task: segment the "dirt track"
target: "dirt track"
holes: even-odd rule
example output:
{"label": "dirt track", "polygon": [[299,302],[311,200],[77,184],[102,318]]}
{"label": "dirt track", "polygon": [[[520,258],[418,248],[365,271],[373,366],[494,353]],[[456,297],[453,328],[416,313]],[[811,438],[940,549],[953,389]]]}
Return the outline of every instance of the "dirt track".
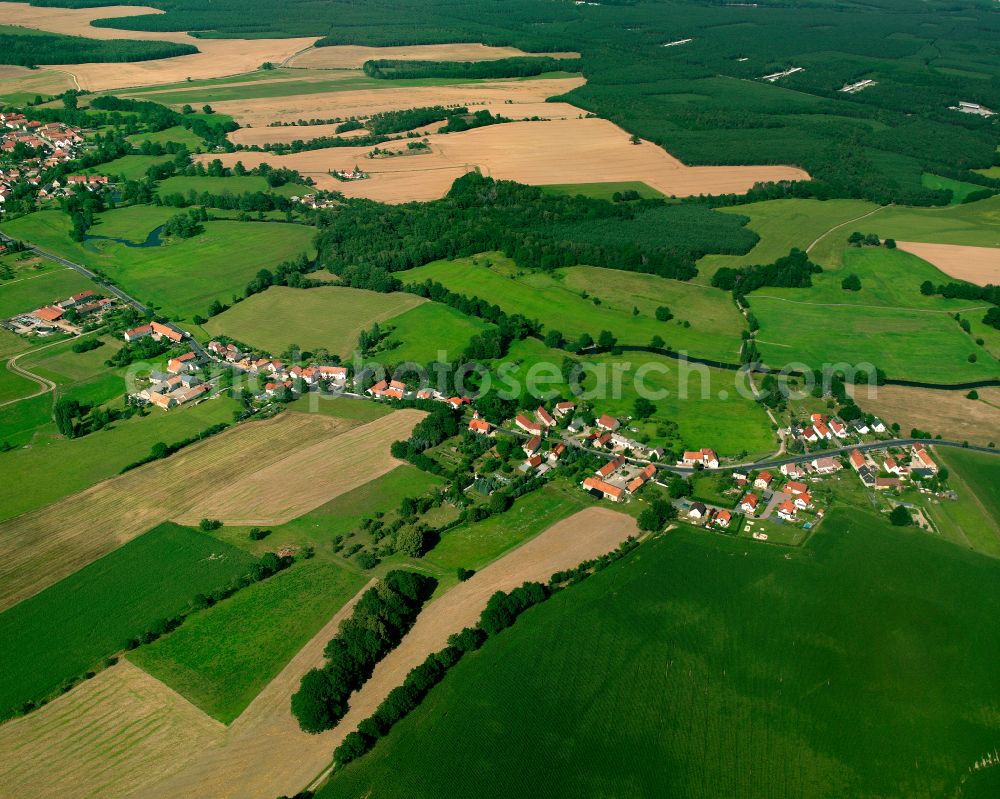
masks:
{"label": "dirt track", "polygon": [[336,627],[333,619],[234,723],[223,747],[209,750],[186,765],[178,763],[179,774],[153,787],[141,789],[130,795],[136,799],[205,799],[267,799],[301,790],[329,765],[334,747],[364,718],[368,716],[394,687],[400,684],[408,671],[446,644],[447,636],[475,622],[489,597],[497,590],[508,590],[528,580],[543,580],[556,571],[572,567],[586,559],[606,553],[637,532],[633,518],[606,508],[589,508],[557,524],[489,566],[464,583],[458,584],[426,608],[400,646],[377,667],[371,679],[351,701],[351,709],[338,728],[314,737],[301,732],[290,713],[287,701],[297,685],[299,676],[321,660],[322,649]]}
{"label": "dirt track", "polygon": [[948,275],[957,279],[967,281],[981,286],[1000,284],[1000,247],[982,247],[942,244],[897,241],[898,247],[929,262]]}
{"label": "dirt track", "polygon": [[[428,137],[431,153],[374,159],[366,158],[371,147],[346,147],[307,151],[282,157],[266,153],[236,153],[220,156],[228,167],[240,159],[248,168],[265,161],[273,166],[289,167],[311,176],[321,188],[336,189],[349,196],[361,196],[385,202],[427,201],[443,196],[457,177],[476,168],[493,177],[537,185],[640,180],[668,195],[742,193],[758,181],[803,180],[809,176],[799,168],[778,166],[687,166],[661,148],[647,142],[633,146],[627,133],[607,120],[595,118],[570,118],[547,121],[509,123],[475,129],[467,132]],[[345,183],[328,176],[330,169],[350,169],[356,164],[371,175],[369,179]],[[405,150],[405,142],[389,142],[381,148]]]}

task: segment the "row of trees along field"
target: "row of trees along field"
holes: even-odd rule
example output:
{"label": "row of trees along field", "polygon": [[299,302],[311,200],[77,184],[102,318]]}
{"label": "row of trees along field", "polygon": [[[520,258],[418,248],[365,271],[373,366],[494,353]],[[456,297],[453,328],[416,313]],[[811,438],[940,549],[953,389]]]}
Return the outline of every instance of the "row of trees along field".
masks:
{"label": "row of trees along field", "polygon": [[446,198],[430,203],[389,206],[367,200],[349,199],[333,213],[320,215],[318,245],[322,263],[339,276],[352,267],[372,267],[390,272],[408,269],[439,259],[499,249],[525,267],[549,269],[580,264],[599,263],[611,268],[656,274],[685,281],[696,275],[695,260],[707,253],[746,254],[759,238],[745,227],[746,217],[717,213],[703,206],[668,206],[658,199],[614,204],[582,197],[550,196],[532,187],[470,173],[455,181]]}
{"label": "row of trees along field", "polygon": [[64,64],[144,61],[193,54],[198,52],[197,48],[188,44],[157,41],[121,40],[102,40],[48,33],[37,33],[21,34],[0,31],[0,64],[18,65],[33,68],[40,64]]}
{"label": "row of trees along field", "polygon": [[299,690],[292,697],[291,708],[302,729],[314,734],[333,727],[347,713],[349,696],[371,676],[377,663],[398,644],[413,625],[421,608],[436,588],[435,578],[399,570],[389,572],[377,585],[367,590],[357,602],[350,617],[341,622],[337,635],[329,642],[324,651],[326,662],[322,668],[310,670],[302,679]]}
{"label": "row of trees along field", "polygon": [[379,79],[425,79],[429,78],[452,79],[493,79],[530,77],[552,72],[578,72],[582,70],[582,62],[578,59],[559,59],[548,57],[514,57],[489,61],[462,62],[446,61],[370,60],[365,62],[362,68],[367,76]]}

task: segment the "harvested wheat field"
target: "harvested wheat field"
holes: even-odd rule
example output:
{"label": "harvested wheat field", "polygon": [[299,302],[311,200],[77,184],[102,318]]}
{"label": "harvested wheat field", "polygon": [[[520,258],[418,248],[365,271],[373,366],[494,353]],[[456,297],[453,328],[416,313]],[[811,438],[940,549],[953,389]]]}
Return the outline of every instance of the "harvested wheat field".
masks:
{"label": "harvested wheat field", "polygon": [[949,391],[886,385],[877,387],[875,398],[869,398],[866,388],[860,392],[858,403],[866,410],[890,422],[898,422],[904,434],[915,427],[949,439],[983,445],[995,442],[1000,443],[1000,388],[977,388],[980,400],[971,400],[966,397],[967,391]]}
{"label": "harvested wheat field", "polygon": [[209,747],[220,745],[226,728],[179,695],[126,660],[124,660],[33,713],[0,726],[0,779],[4,796],[20,796],[47,799],[117,797],[133,787],[139,778],[153,782],[169,773],[177,761],[184,762]]}
{"label": "harvested wheat field", "polygon": [[[225,501],[219,486],[250,480],[257,470],[266,470],[270,478],[292,492],[293,499],[286,502],[279,497],[282,487],[271,488],[267,496],[283,513],[298,507],[314,507],[329,499],[322,491],[338,491],[338,478],[323,475],[328,465],[317,459],[301,462],[297,455],[328,443],[332,454],[336,438],[360,423],[318,415],[287,412],[269,420],[241,425],[187,448],[172,457],[148,464],[34,512],[0,524],[0,611],[27,598],[165,520],[191,517],[191,508],[214,508],[217,501]],[[368,424],[368,435],[375,435],[383,424],[397,437],[401,426],[394,413]],[[360,472],[374,476],[392,467],[375,454],[376,464],[370,473],[364,463],[356,467]],[[314,494],[311,487],[292,489],[298,483],[317,484]],[[351,476],[343,484],[356,486]],[[382,439],[387,450],[391,436]],[[269,468],[287,460],[285,467]],[[404,417],[413,422],[412,413]]]}
{"label": "harvested wheat field", "polygon": [[60,93],[70,88],[74,88],[74,82],[70,75],[57,69],[35,70],[17,66],[0,65],[0,96],[10,93],[40,94],[44,95]]}
{"label": "harvested wheat field", "polygon": [[[242,126],[265,127],[276,121],[292,122],[302,119],[319,119],[363,117],[382,111],[439,105],[462,105],[479,108],[488,107],[499,113],[502,105],[506,116],[521,118],[535,114],[519,108],[528,103],[536,108],[550,97],[561,95],[585,83],[582,76],[523,80],[499,80],[436,86],[413,86],[403,88],[387,80],[385,88],[370,88],[297,95],[217,101],[212,103],[214,110],[233,116]],[[585,113],[569,105],[574,115]]]}
{"label": "harvested wheat field", "polygon": [[377,666],[371,679],[351,699],[351,710],[336,729],[314,736],[300,732],[288,706],[302,673],[322,662],[322,649],[337,627],[333,619],[233,724],[222,747],[206,751],[187,764],[177,764],[179,773],[157,785],[131,794],[136,799],[204,799],[270,799],[281,794],[292,795],[304,788],[329,766],[334,748],[363,719],[429,654],[445,646],[448,636],[475,622],[490,596],[498,590],[510,590],[526,581],[547,579],[551,574],[613,550],[628,537],[638,534],[634,518],[606,508],[588,508],[558,523],[453,588],[425,608],[405,640]]}
{"label": "harvested wheat field", "polygon": [[203,496],[184,513],[173,518],[183,524],[196,524],[201,518],[212,517],[233,525],[278,525],[297,517],[340,495],[389,472],[401,463],[389,454],[392,441],[407,438],[414,425],[426,415],[423,411],[404,409],[335,436],[326,438],[310,446],[300,446],[279,461],[228,481],[225,492]]}
{"label": "harvested wheat field", "polygon": [[[338,135],[342,138],[352,138],[370,134],[364,129],[337,134],[335,129],[339,126],[335,123],[318,125],[292,125],[276,127],[261,127],[241,128],[229,134],[229,139],[236,144],[253,145],[288,143],[298,140],[307,141],[321,137]],[[483,109],[515,119],[538,117],[544,119],[574,119],[586,114],[581,109],[566,103],[527,102],[510,104],[491,102],[472,102],[458,104],[467,106],[471,112]],[[394,99],[389,103],[374,102],[368,112],[358,111],[349,115],[364,118],[380,111],[394,110],[395,104],[401,100],[395,90],[383,90],[378,94],[393,93]],[[402,131],[395,135],[404,137],[411,132],[419,134],[433,133],[442,126],[439,121],[410,131]]]}
{"label": "harvested wheat field", "polygon": [[898,241],[898,247],[927,261],[951,277],[983,286],[990,284],[1000,284],[1000,248]]}
{"label": "harvested wheat field", "polygon": [[552,53],[530,53],[511,47],[496,47],[475,43],[443,44],[384,47],[372,47],[348,45],[312,48],[292,58],[286,65],[303,68],[326,69],[360,68],[366,60],[385,59],[419,61],[488,61],[516,57],[537,55],[555,58],[578,58],[580,54],[572,52]]}
{"label": "harvested wheat field", "polygon": [[[639,180],[667,195],[743,193],[756,182],[808,179],[807,172],[791,166],[747,166],[689,167],[652,143],[631,144],[627,133],[609,121],[596,118],[573,118],[549,121],[504,123],[460,133],[429,136],[430,152],[391,158],[367,159],[368,147],[346,147],[314,150],[281,157],[266,153],[233,153],[221,157],[229,167],[239,160],[249,167],[265,161],[276,167],[289,167],[312,177],[321,188],[338,190],[349,196],[359,196],[387,202],[425,201],[443,197],[456,177],[475,168],[492,177],[536,185]],[[370,179],[341,183],[327,174],[330,169],[348,169],[357,164],[371,175]],[[382,149],[393,149],[393,143],[385,143]],[[405,151],[405,142],[394,146]]]}
{"label": "harvested wheat field", "polygon": [[90,25],[91,20],[164,13],[159,9],[137,6],[111,6],[100,8],[76,8],[33,7],[23,3],[0,2],[0,25],[18,25],[51,32],[97,39],[125,39],[182,42],[199,48],[199,53],[171,58],[132,63],[63,65],[51,68],[71,74],[82,89],[97,91],[127,87],[146,86],[185,80],[214,78],[257,70],[264,61],[279,63],[314,44],[316,37],[289,39],[225,39],[195,38],[184,32],[137,31],[95,27]]}

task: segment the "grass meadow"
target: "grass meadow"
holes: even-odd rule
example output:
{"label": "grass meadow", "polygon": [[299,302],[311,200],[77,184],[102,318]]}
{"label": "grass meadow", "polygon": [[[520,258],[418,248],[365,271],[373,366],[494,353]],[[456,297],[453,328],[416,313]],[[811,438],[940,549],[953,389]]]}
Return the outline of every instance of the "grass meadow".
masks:
{"label": "grass meadow", "polygon": [[[387,326],[393,328],[385,341],[386,349],[375,353],[374,358],[381,362],[397,364],[410,361],[422,364],[435,360],[449,361],[458,357],[467,346],[471,338],[492,326],[477,318],[468,316],[455,309],[439,303],[428,302],[414,307],[387,321]],[[444,356],[439,358],[439,352],[445,352]]]}
{"label": "grass meadow", "polygon": [[170,162],[174,156],[168,155],[157,156],[149,155],[126,155],[117,159],[104,163],[97,167],[85,171],[86,173],[97,174],[119,177],[125,180],[140,180],[144,178],[150,167]]}
{"label": "grass meadow", "polygon": [[[827,362],[871,362],[885,370],[889,377],[942,383],[995,378],[1000,371],[995,355],[1000,353],[1000,337],[980,322],[987,306],[982,303],[922,296],[918,287],[926,279],[936,283],[946,280],[940,271],[923,260],[898,250],[849,248],[845,251],[843,268],[814,276],[811,289],[762,288],[749,296],[749,303],[760,324],[758,346],[765,362],[774,367],[798,360],[816,368]],[[858,274],[863,288],[856,292],[843,290],[840,284],[845,274]],[[970,321],[973,335],[967,334],[949,314],[959,312]],[[987,344],[980,348],[973,338],[982,336]],[[975,353],[975,364],[967,359]]]}
{"label": "grass meadow", "polygon": [[179,693],[211,716],[225,723],[233,721],[260,691],[348,600],[364,585],[368,577],[319,558],[298,563],[266,580],[252,585],[190,619],[178,630],[128,655],[131,661]]}
{"label": "grass meadow", "polygon": [[165,144],[172,142],[185,145],[191,151],[196,151],[205,145],[204,140],[190,130],[180,126],[174,126],[160,131],[140,133],[127,137],[127,141],[135,146],[139,146],[146,141],[153,143]]}
{"label": "grass meadow", "polygon": [[[76,243],[69,240],[69,218],[57,211],[42,211],[7,223],[3,228],[9,235],[36,243],[45,249],[102,271],[133,296],[160,309],[169,317],[186,320],[197,314],[205,315],[213,299],[229,304],[234,295],[242,296],[246,284],[263,268],[273,268],[281,261],[312,250],[313,229],[302,225],[255,222],[215,221],[204,223],[205,232],[191,239],[177,241],[158,247],[132,248],[110,241]],[[133,235],[119,236],[123,226],[116,221],[117,209],[100,216],[102,224],[94,228],[94,233],[141,241],[176,210],[144,207],[131,212],[124,227]]]}
{"label": "grass meadow", "polygon": [[224,334],[277,355],[293,344],[305,350],[326,349],[347,358],[356,347],[360,332],[376,322],[382,323],[408,311],[423,302],[419,297],[403,293],[384,294],[365,290],[334,286],[313,288],[306,291],[278,286],[253,296],[208,321],[203,327],[212,335]]}
{"label": "grass meadow", "polygon": [[[571,341],[586,332],[596,339],[602,330],[610,330],[622,344],[648,345],[657,334],[671,347],[704,357],[721,360],[735,360],[739,351],[743,320],[729,297],[717,289],[642,274],[591,267],[575,267],[557,270],[551,274],[519,269],[511,260],[496,252],[475,257],[436,262],[398,274],[404,282],[436,281],[459,293],[484,297],[510,313],[519,313],[543,322],[545,331],[558,330]],[[655,318],[656,307],[667,306],[675,316],[671,321],[661,322]]]}
{"label": "grass meadow", "polygon": [[466,523],[445,532],[440,541],[422,560],[447,572],[455,572],[457,568],[478,569],[497,559],[506,552],[540,533],[557,522],[593,504],[592,500],[575,486],[549,484],[542,489],[528,494],[517,500],[507,512],[474,524]]}
{"label": "grass meadow", "polygon": [[983,190],[983,186],[927,173],[922,176],[922,185],[928,188],[935,189],[947,189],[953,192],[952,205],[959,204],[970,194]]}
{"label": "grass meadow", "polygon": [[334,773],[317,797],[550,796],[905,796],[914,798],[953,795],[972,763],[992,749],[1000,732],[994,664],[1000,656],[1000,629],[984,622],[984,613],[996,606],[1000,564],[924,534],[892,528],[881,517],[845,508],[832,515],[804,549],[796,551],[684,528],[643,545],[629,557],[526,613],[514,625],[458,664],[416,709],[361,759]]}
{"label": "grass meadow", "polygon": [[148,630],[154,622],[184,610],[197,593],[208,593],[246,572],[254,560],[249,554],[201,533],[165,523],[30,598],[0,614],[0,666],[5,677],[0,686],[0,719],[27,701],[37,701],[49,695],[64,682],[98,666],[103,659],[121,650],[129,640]]}
{"label": "grass meadow", "polygon": [[[750,217],[747,227],[760,235],[760,242],[744,256],[708,255],[698,261],[699,275],[696,280],[707,284],[719,267],[767,264],[788,253],[793,248],[806,249],[814,241],[833,228],[876,209],[876,204],[859,200],[833,200],[825,201],[802,199],[764,201],[751,204],[718,209],[723,212],[733,213]],[[847,229],[843,237],[845,241],[851,230]]]}
{"label": "grass meadow", "polygon": [[76,293],[93,288],[94,284],[82,275],[68,268],[53,269],[34,274],[21,274],[9,281],[0,282],[0,318],[7,318],[18,314],[32,311],[42,306],[63,300]]}
{"label": "grass meadow", "polygon": [[941,464],[949,469],[951,486],[959,495],[959,501],[942,501],[925,504],[942,533],[955,543],[1000,559],[1000,458],[992,455],[942,447],[937,449],[935,454]]}
{"label": "grass meadow", "polygon": [[[196,434],[216,423],[231,421],[236,402],[223,398],[165,412],[156,409],[149,415],[114,423],[108,428],[77,439],[66,439],[56,433],[51,417],[51,394],[3,407],[0,439],[22,444],[27,436],[32,445],[0,453],[0,482],[4,487],[0,500],[0,521],[40,508],[115,475],[125,466],[146,455],[156,442],[172,443]],[[4,427],[35,423],[36,427],[22,427],[9,436],[4,432]]]}
{"label": "grass meadow", "polygon": [[177,193],[187,196],[189,192],[236,195],[259,192],[266,192],[290,197],[313,191],[311,187],[299,184],[288,184],[275,188],[270,187],[265,178],[260,176],[246,175],[244,176],[218,177],[202,176],[175,176],[159,182],[157,188],[157,194],[161,196]]}

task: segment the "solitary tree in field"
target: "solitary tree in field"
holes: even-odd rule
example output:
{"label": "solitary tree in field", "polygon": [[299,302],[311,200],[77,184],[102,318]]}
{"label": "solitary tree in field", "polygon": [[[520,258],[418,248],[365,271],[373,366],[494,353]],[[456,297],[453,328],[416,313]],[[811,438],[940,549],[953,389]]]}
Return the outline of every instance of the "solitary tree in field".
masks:
{"label": "solitary tree in field", "polygon": [[852,273],[843,279],[841,285],[844,290],[855,291],[860,291],[862,287],[860,279],[857,275]]}
{"label": "solitary tree in field", "polygon": [[893,526],[908,526],[912,524],[912,519],[908,510],[902,505],[897,505],[891,512],[889,518]]}

